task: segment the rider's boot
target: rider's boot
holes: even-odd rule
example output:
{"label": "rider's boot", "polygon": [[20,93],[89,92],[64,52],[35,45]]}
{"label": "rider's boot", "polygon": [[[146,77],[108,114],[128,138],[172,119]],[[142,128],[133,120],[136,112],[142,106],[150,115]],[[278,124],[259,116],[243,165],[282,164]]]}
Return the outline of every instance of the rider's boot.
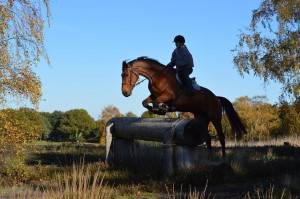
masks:
{"label": "rider's boot", "polygon": [[195,92],[192,84],[192,80],[190,78],[186,78],[187,93],[187,96],[194,96],[195,94]]}

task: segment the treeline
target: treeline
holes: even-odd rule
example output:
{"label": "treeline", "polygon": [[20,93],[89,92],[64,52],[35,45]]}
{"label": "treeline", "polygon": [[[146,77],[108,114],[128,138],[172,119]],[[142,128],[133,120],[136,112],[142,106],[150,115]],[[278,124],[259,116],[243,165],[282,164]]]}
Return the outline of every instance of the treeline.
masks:
{"label": "treeline", "polygon": [[[273,105],[267,102],[267,96],[255,96],[251,98],[244,96],[236,99],[233,104],[238,113],[246,126],[246,129],[248,133],[245,137],[245,140],[264,140],[268,139],[294,135],[300,135],[300,101],[299,99],[291,103],[281,99],[278,104]],[[232,136],[229,132],[228,123],[226,119],[222,121],[226,124],[224,124],[224,130],[227,135],[227,137],[232,138]]]}
{"label": "treeline", "polygon": [[[32,109],[27,108],[13,109],[4,109],[0,111],[0,116],[4,117],[0,123],[0,140],[2,136],[13,136],[12,140],[19,142],[26,142],[27,138],[54,141],[66,141],[79,142],[83,141],[96,142],[100,142],[104,145],[105,131],[105,125],[108,120],[114,117],[139,117],[131,112],[122,114],[117,107],[111,105],[104,108],[97,120],[91,117],[87,111],[83,109],[75,109],[64,112],[60,111],[55,111],[51,113],[47,112],[38,112]],[[273,105],[267,102],[266,96],[257,96],[250,98],[246,96],[237,99],[232,103],[246,126],[248,134],[243,138],[246,140],[263,140],[296,134],[300,134],[300,101],[298,100],[291,104],[283,100],[278,104]],[[228,139],[235,139],[225,114],[223,121],[223,129]],[[174,118],[181,117],[192,117],[191,113],[169,113],[165,117],[170,117]],[[162,117],[154,114],[146,110],[140,117]],[[212,125],[210,125],[210,130],[213,135],[215,131]]]}

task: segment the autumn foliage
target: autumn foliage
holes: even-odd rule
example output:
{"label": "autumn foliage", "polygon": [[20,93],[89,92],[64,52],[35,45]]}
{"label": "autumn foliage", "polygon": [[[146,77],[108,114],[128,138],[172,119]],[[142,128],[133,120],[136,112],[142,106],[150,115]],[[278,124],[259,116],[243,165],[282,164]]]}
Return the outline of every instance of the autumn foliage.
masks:
{"label": "autumn foliage", "polygon": [[28,99],[33,104],[37,106],[41,96],[41,83],[38,76],[36,74],[32,69],[32,67],[37,65],[41,57],[45,58],[48,63],[49,59],[45,49],[43,32],[44,28],[44,20],[42,16],[42,6],[46,7],[46,11],[50,17],[49,0],[40,1],[14,0],[5,0],[0,2],[0,21],[1,19],[0,28],[0,103],[2,104],[6,103],[8,99],[14,98],[19,100],[24,99]]}
{"label": "autumn foliage", "polygon": [[265,82],[272,80],[279,82],[283,87],[283,94],[299,97],[300,92],[300,73],[299,69],[300,61],[300,29],[299,25],[300,19],[300,0],[263,0],[258,9],[253,10],[252,16],[252,20],[248,28],[239,35],[239,42],[233,52],[235,53],[233,61],[236,67],[241,75],[248,74],[252,71],[255,76],[261,77]]}
{"label": "autumn foliage", "polygon": [[[43,33],[45,20],[50,18],[49,0],[38,1],[22,0],[1,0],[0,5],[0,97],[0,105],[4,107],[11,101],[19,103],[22,102],[29,102],[37,108],[42,94],[41,87],[41,82],[38,76],[33,69],[39,63],[41,56],[49,63],[49,59],[44,46],[44,37]],[[42,127],[35,124],[31,117],[35,114],[30,110],[17,111],[10,109],[0,111],[0,160],[1,172],[14,176],[23,175],[21,167],[24,163],[24,156],[26,149],[23,144],[36,139],[40,136]],[[43,18],[43,11],[47,12],[47,17]],[[12,172],[12,168],[16,173]]]}
{"label": "autumn foliage", "polygon": [[27,149],[26,144],[40,138],[46,127],[44,122],[38,112],[31,109],[23,108],[18,110],[12,109],[5,109],[0,111],[0,164],[1,168],[0,170],[0,174],[14,178],[18,178],[23,179],[26,174],[26,169],[24,168]]}

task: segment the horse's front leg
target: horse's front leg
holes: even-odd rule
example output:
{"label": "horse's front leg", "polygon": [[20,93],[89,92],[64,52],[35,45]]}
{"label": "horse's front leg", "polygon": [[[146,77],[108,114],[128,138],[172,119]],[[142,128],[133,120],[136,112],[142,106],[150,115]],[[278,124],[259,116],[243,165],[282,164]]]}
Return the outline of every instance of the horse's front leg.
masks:
{"label": "horse's front leg", "polygon": [[148,105],[151,103],[153,103],[153,100],[151,95],[148,97],[144,100],[143,99],[142,105],[149,110],[152,111],[153,107],[153,106]]}
{"label": "horse's front leg", "polygon": [[[168,98],[167,97],[162,95],[163,96],[160,96],[155,99],[154,100],[152,95],[151,95],[142,102],[143,106],[152,112],[159,115],[165,115],[167,111],[168,110],[163,110],[158,107],[159,102],[160,103],[164,103],[168,101]],[[151,103],[154,105],[152,106],[148,105]]]}
{"label": "horse's front leg", "polygon": [[[165,115],[166,113],[166,112],[161,110],[157,108],[157,105],[152,98],[151,94],[149,97],[144,100],[143,99],[142,105],[150,111],[155,114],[161,115]],[[154,105],[152,106],[148,105],[151,103]]]}

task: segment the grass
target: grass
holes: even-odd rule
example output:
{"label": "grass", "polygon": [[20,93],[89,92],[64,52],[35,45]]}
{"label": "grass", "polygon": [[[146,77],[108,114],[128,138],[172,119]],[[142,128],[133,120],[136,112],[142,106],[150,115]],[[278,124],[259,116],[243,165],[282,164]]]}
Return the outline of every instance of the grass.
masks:
{"label": "grass", "polygon": [[[6,184],[10,181],[4,177],[0,178],[1,189],[0,196],[5,196],[9,198],[113,198],[226,198],[233,196],[247,198],[296,198],[300,193],[300,158],[299,147],[293,146],[272,145],[244,146],[228,146],[227,151],[228,156],[227,161],[229,166],[222,168],[214,168],[203,165],[199,165],[193,169],[179,173],[172,177],[165,177],[163,171],[163,161],[161,155],[148,155],[154,153],[161,154],[160,147],[157,143],[152,146],[148,144],[139,148],[142,155],[138,155],[136,159],[120,165],[109,166],[104,163],[105,157],[105,149],[96,144],[83,144],[79,146],[75,144],[65,143],[52,143],[40,142],[35,144],[39,150],[33,151],[28,155],[27,164],[28,169],[33,173],[33,177],[25,182]],[[213,161],[222,161],[219,145],[213,147]],[[199,157],[207,157],[207,150],[203,147],[199,147]],[[10,188],[17,183],[18,187]]]}
{"label": "grass", "polygon": [[91,171],[90,165],[85,166],[83,163],[79,166],[74,164],[71,172],[64,172],[63,174],[59,174],[52,179],[46,187],[43,188],[41,187],[37,189],[30,189],[26,191],[19,191],[13,190],[10,194],[9,198],[29,198],[36,199],[43,198],[47,199],[49,198],[53,199],[68,198],[105,199],[114,198],[115,191],[113,187],[107,186],[104,182],[104,174],[102,175],[99,171],[99,167],[96,172]]}

